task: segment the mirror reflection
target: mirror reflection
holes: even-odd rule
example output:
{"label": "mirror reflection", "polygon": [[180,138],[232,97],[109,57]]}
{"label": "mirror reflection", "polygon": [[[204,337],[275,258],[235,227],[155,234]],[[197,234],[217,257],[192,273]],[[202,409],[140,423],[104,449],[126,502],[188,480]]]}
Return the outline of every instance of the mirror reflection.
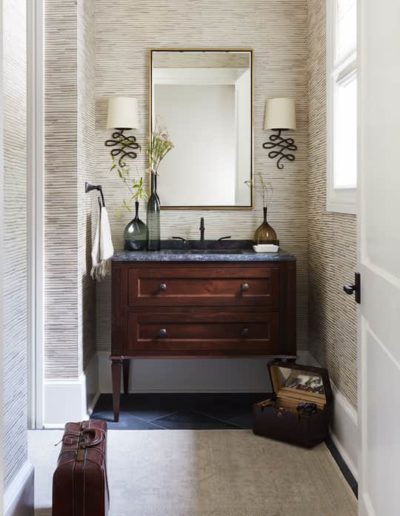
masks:
{"label": "mirror reflection", "polygon": [[166,156],[159,171],[158,190],[163,208],[236,207],[244,208],[252,206],[252,51],[152,50],[151,55],[151,130],[161,127],[167,130],[175,148]]}

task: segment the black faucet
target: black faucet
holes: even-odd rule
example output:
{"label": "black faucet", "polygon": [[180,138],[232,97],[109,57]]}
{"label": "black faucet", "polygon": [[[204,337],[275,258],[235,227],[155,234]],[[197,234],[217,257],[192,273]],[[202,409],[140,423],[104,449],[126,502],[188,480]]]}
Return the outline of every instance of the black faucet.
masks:
{"label": "black faucet", "polygon": [[180,241],[184,244],[188,243],[186,242],[188,241],[184,238],[179,236],[172,236],[171,238],[175,240],[179,240]]}
{"label": "black faucet", "polygon": [[199,227],[200,233],[200,241],[204,241],[205,226],[204,222],[204,218],[202,217],[201,216],[200,223],[200,229]]}

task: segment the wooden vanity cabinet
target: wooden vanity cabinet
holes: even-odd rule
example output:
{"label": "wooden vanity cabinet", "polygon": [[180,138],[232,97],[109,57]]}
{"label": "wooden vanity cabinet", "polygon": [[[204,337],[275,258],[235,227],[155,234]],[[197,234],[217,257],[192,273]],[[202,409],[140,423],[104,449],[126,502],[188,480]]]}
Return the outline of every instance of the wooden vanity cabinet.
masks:
{"label": "wooden vanity cabinet", "polygon": [[119,416],[119,399],[122,367],[124,379],[124,392],[128,390],[130,358],[171,357],[240,357],[277,355],[287,357],[295,357],[296,353],[296,264],[293,259],[288,261],[200,263],[175,262],[145,262],[113,261],[112,270],[112,363],[114,414],[116,421]]}

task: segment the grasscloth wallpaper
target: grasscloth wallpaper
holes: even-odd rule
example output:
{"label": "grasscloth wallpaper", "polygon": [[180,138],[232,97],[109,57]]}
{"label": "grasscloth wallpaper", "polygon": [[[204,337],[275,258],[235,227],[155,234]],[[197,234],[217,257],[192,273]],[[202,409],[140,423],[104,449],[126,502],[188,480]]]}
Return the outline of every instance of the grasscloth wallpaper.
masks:
{"label": "grasscloth wallpaper", "polygon": [[45,374],[47,378],[74,377],[79,375],[80,353],[78,346],[78,312],[77,308],[78,290],[78,237],[77,142],[77,9],[75,0],[55,1],[53,0],[45,3],[46,30],[45,61],[45,312]]}
{"label": "grasscloth wallpaper", "polygon": [[78,280],[78,312],[79,316],[78,339],[78,347],[82,349],[83,369],[85,369],[96,348],[96,286],[90,275],[92,238],[96,216],[98,208],[96,194],[85,194],[84,187],[85,180],[96,185],[96,154],[95,113],[95,63],[96,59],[95,50],[95,17],[94,0],[79,0],[77,4],[78,37],[77,58],[77,94],[78,110],[77,131],[78,169],[77,182],[78,204],[78,259],[79,263]]}
{"label": "grasscloth wallpaper", "polygon": [[[199,216],[205,216],[207,238],[216,238],[229,234],[239,239],[250,238],[261,221],[262,205],[258,174],[273,183],[274,199],[269,211],[271,223],[278,233],[282,247],[296,255],[298,259],[298,326],[300,348],[305,346],[307,331],[307,178],[308,171],[307,138],[307,17],[306,0],[268,0],[229,0],[177,1],[161,0],[141,1],[120,0],[111,7],[107,0],[96,0],[96,92],[97,178],[104,188],[111,221],[114,244],[118,249],[123,246],[122,236],[124,226],[132,216],[120,210],[122,200],[126,194],[125,187],[110,172],[110,157],[103,143],[110,135],[105,129],[107,99],[115,94],[138,97],[142,128],[135,132],[144,149],[140,156],[132,166],[141,175],[146,174],[145,143],[148,130],[148,65],[149,49],[162,47],[181,48],[188,47],[203,48],[254,48],[254,135],[256,190],[255,210],[249,211],[162,211],[162,239],[177,234],[187,238],[198,238]],[[295,162],[288,165],[280,172],[261,147],[269,134],[262,130],[265,97],[292,96],[297,100],[298,129],[295,134],[298,150]],[[98,308],[97,321],[98,349],[107,350],[110,345],[110,329],[109,282],[98,286]]]}
{"label": "grasscloth wallpaper", "polygon": [[28,323],[27,300],[27,232],[26,190],[27,180],[26,139],[27,118],[26,95],[26,2],[22,0],[4,0],[0,5],[3,29],[2,33],[3,43],[2,55],[3,83],[3,97],[2,101],[3,131],[4,165],[3,171],[4,191],[4,229],[3,236],[4,266],[3,324],[0,330],[0,338],[4,351],[3,364],[4,414],[4,437],[1,443],[1,454],[4,459],[4,482],[7,487],[27,459],[27,329]]}
{"label": "grasscloth wallpaper", "polygon": [[78,378],[95,350],[95,286],[90,277],[90,254],[92,235],[92,207],[96,208],[95,198],[84,193],[84,181],[95,181],[95,114],[94,81],[95,71],[94,4],[92,0],[53,0],[46,2],[45,91],[45,306],[46,311],[45,328],[45,378]]}
{"label": "grasscloth wallpaper", "polygon": [[308,0],[309,50],[309,186],[308,207],[309,239],[309,302],[310,350],[319,362],[326,365],[335,384],[355,407],[357,403],[357,328],[356,305],[353,297],[347,296],[342,290],[342,285],[353,280],[356,264],[357,235],[356,230],[356,217],[352,215],[326,212],[326,85],[325,2],[318,0]]}
{"label": "grasscloth wallpaper", "polygon": [[[119,0],[112,5],[107,0],[49,0],[46,4],[46,282],[46,377],[51,378],[78,377],[94,350],[95,332],[99,351],[110,348],[110,280],[94,287],[88,275],[90,265],[89,252],[97,209],[95,195],[84,196],[84,180],[102,183],[111,220],[113,239],[117,249],[121,249],[123,228],[132,216],[120,209],[126,191],[118,179],[110,173],[110,156],[103,143],[110,135],[105,128],[107,99],[114,95],[136,96],[139,101],[141,127],[135,132],[144,149],[132,167],[137,174],[146,176],[145,144],[148,131],[148,52],[153,47],[254,48],[254,135],[256,192],[255,209],[247,211],[162,211],[162,238],[168,238],[175,234],[198,239],[199,217],[205,216],[207,238],[230,234],[237,238],[250,238],[261,220],[262,208],[259,174],[274,185],[274,196],[269,214],[283,247],[298,257],[298,319],[299,349],[309,348],[318,360],[329,367],[334,382],[352,403],[356,405],[356,314],[354,300],[342,294],[341,286],[352,278],[356,261],[356,218],[350,215],[327,213],[325,207],[326,160],[325,121],[325,2],[318,0],[221,0],[217,2],[210,0],[138,0]],[[296,98],[298,126],[294,136],[299,149],[294,163],[289,163],[280,172],[261,145],[269,136],[262,128],[265,97],[289,96]],[[95,289],[97,293],[96,318],[94,303]]]}

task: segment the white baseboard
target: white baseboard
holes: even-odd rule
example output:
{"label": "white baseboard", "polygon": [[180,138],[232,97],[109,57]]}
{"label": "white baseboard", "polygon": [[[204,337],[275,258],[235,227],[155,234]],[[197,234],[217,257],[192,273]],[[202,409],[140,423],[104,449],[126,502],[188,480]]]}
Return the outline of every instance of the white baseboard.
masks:
{"label": "white baseboard", "polygon": [[88,418],[99,395],[98,388],[98,361],[97,354],[94,354],[84,373],[77,378],[65,379],[48,379],[44,381],[44,428],[63,428],[66,422],[71,421],[80,421]]}
{"label": "white baseboard", "polygon": [[98,358],[97,353],[94,353],[84,373],[85,377],[86,387],[86,411],[90,416],[99,396],[99,375]]}
{"label": "white baseboard", "polygon": [[[331,437],[340,454],[356,480],[358,479],[358,464],[359,442],[358,422],[357,411],[331,381],[334,400],[334,411],[333,422],[331,430]],[[304,350],[298,352],[298,362],[308,365],[320,367],[319,363],[315,359],[309,352]]]}
{"label": "white baseboard", "polygon": [[98,391],[92,399],[90,403],[87,408],[87,413],[89,418],[92,415],[94,408],[99,398],[101,393]]}
{"label": "white baseboard", "polygon": [[20,469],[5,491],[4,496],[4,516],[12,516],[19,515],[24,516],[33,515],[34,509],[34,469],[32,464],[27,460]]}
{"label": "white baseboard", "polygon": [[[204,392],[265,392],[270,390],[270,385],[266,364],[270,358],[218,359],[182,359],[136,359],[131,360],[130,392],[140,393],[163,392],[175,393]],[[99,392],[112,393],[111,370],[108,351],[98,351],[99,375]]]}
{"label": "white baseboard", "polygon": [[334,411],[333,422],[331,430],[331,437],[339,452],[356,480],[358,480],[358,465],[359,443],[358,418],[356,410],[336,387],[332,385],[334,400]]}

